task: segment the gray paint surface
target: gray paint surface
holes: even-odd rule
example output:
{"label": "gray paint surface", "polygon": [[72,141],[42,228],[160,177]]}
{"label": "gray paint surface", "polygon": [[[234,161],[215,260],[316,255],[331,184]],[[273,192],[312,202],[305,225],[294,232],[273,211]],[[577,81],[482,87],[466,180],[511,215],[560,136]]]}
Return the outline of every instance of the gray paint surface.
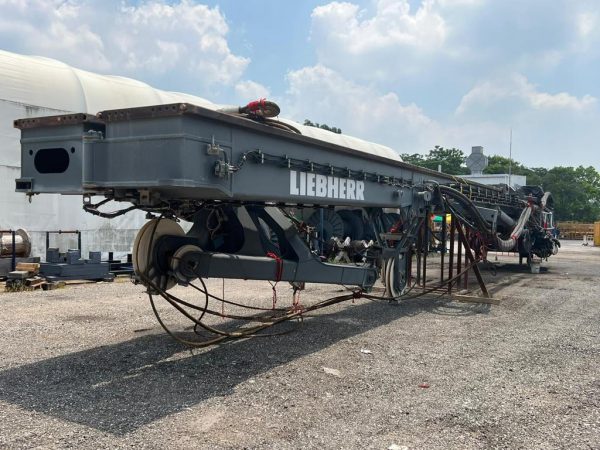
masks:
{"label": "gray paint surface", "polygon": [[[256,122],[184,104],[176,104],[154,110],[148,107],[100,113],[106,125],[91,123],[85,120],[68,124],[46,126],[41,123],[32,128],[22,127],[22,178],[32,180],[31,192],[88,193],[105,193],[114,188],[114,198],[127,200],[126,190],[147,189],[164,199],[257,201],[325,205],[397,207],[412,202],[412,196],[405,196],[399,191],[421,186],[426,179],[448,183],[452,177],[395,161],[273,128]],[[314,195],[290,196],[291,168],[285,168],[285,158],[320,165],[323,176],[322,166],[330,165],[338,169],[335,177],[364,182],[364,200],[348,198],[330,198]],[[40,174],[33,163],[37,151],[58,145],[74,149],[67,172],[59,174]],[[243,155],[257,150],[281,159],[281,164],[246,161],[241,169],[225,177],[215,176],[215,163],[222,162],[233,167],[242,160]],[[381,174],[382,180],[378,182],[362,178],[362,172]],[[102,132],[102,139],[87,134],[90,129]],[[217,155],[207,153],[210,145],[219,146]],[[352,174],[344,178],[338,172],[348,169]],[[396,181],[383,182],[383,176]]]}

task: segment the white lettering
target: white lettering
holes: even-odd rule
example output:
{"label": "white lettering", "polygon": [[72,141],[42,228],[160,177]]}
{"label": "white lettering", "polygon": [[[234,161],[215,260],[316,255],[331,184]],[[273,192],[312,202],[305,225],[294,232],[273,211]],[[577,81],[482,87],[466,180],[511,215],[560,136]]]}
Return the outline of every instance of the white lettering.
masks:
{"label": "white lettering", "polygon": [[327,176],[328,180],[327,197],[330,198],[338,198],[338,184],[339,178],[331,176]]}
{"label": "white lettering", "polygon": [[302,172],[300,172],[300,195],[306,195],[306,173]]}
{"label": "white lettering", "polygon": [[323,175],[316,175],[316,196],[321,197],[326,197],[327,193],[327,177]]}
{"label": "white lettering", "polygon": [[347,182],[347,199],[355,199],[355,184],[356,184],[354,180],[348,179]]}
{"label": "white lettering", "polygon": [[334,199],[343,199],[364,201],[365,182],[356,180],[305,172],[299,172],[294,170],[290,170],[290,195],[297,196],[309,196],[324,197]]}
{"label": "white lettering", "polygon": [[313,173],[308,173],[307,176],[307,184],[306,195],[309,196],[314,196],[315,194],[315,174]]}
{"label": "white lettering", "polygon": [[339,191],[339,198],[342,199],[346,199],[346,183],[347,179],[343,178],[340,178],[339,182],[340,186]]}
{"label": "white lettering", "polygon": [[364,200],[364,181],[357,181],[356,186],[356,200]]}
{"label": "white lettering", "polygon": [[297,175],[296,171],[291,170],[293,171],[290,171],[290,195],[299,195],[299,190],[297,184]]}

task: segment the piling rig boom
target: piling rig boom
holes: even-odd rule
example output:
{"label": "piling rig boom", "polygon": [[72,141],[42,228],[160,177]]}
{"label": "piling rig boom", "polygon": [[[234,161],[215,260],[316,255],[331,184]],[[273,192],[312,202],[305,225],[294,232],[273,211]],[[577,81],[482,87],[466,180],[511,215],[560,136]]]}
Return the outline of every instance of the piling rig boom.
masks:
{"label": "piling rig boom", "polygon": [[[184,285],[197,278],[209,277],[342,284],[369,291],[379,277],[384,279],[387,295],[396,298],[405,291],[419,226],[429,221],[429,215],[451,213],[480,240],[475,253],[488,249],[519,252],[521,256],[546,258],[555,253],[560,243],[551,237],[552,196],[538,187],[526,187],[518,191],[500,187],[488,186],[299,134],[293,126],[249,111],[219,112],[184,103],[105,111],[93,115],[75,114],[16,120],[15,125],[22,133],[22,177],[16,180],[16,190],[30,195],[52,193],[83,196],[84,210],[108,219],[135,209],[146,211],[155,217],[140,230],[134,244],[134,266],[144,285],[163,292],[177,284]],[[360,264],[327,264],[310,243],[318,228],[296,217],[294,211],[309,210],[345,218],[342,223],[374,240]],[[111,199],[131,205],[114,212],[103,212],[102,205]],[[337,226],[332,218],[318,238],[332,238]],[[176,222],[181,219],[194,222],[188,233]],[[93,203],[96,196],[104,197],[104,201]],[[390,216],[388,207],[398,212]]]}

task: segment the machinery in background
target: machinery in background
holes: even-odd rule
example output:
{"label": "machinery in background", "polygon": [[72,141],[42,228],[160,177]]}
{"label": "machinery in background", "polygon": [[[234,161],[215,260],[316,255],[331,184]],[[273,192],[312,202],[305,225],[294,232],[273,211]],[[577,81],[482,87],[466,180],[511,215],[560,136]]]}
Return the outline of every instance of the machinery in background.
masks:
{"label": "machinery in background", "polygon": [[46,262],[41,263],[40,268],[40,274],[49,281],[85,280],[98,281],[113,281],[114,275],[109,271],[110,267],[109,263],[101,261],[101,252],[95,251],[89,251],[89,259],[82,258],[80,249],[71,249],[64,253],[60,253],[58,248],[48,248],[46,251]]}
{"label": "machinery in background", "polygon": [[[128,253],[126,261],[114,258],[114,252],[108,252],[108,261],[101,261],[101,251],[91,251],[87,259],[81,257],[81,231],[62,230],[45,232],[46,249],[46,257],[45,262],[40,262],[40,257],[30,257],[31,249],[31,240],[29,234],[23,229],[16,230],[0,231],[0,278],[6,279],[9,285],[8,290],[14,291],[40,287],[45,287],[44,281],[52,282],[72,280],[103,281],[112,281],[116,275],[129,275],[133,273],[132,255]],[[50,236],[54,235],[75,234],[77,239],[77,248],[61,253],[58,248],[50,247]]]}
{"label": "machinery in background", "polygon": [[[82,236],[81,231],[77,230],[46,231],[46,261],[41,264],[40,274],[50,281],[69,280],[112,281],[116,275],[131,274],[133,270],[131,259],[131,254],[127,255],[127,261],[114,259],[114,252],[108,252],[108,261],[101,261],[101,251],[90,251],[88,259],[82,258],[81,251],[81,242]],[[75,234],[77,237],[77,249],[69,249],[66,253],[61,253],[58,248],[54,248],[50,247],[50,234]]]}

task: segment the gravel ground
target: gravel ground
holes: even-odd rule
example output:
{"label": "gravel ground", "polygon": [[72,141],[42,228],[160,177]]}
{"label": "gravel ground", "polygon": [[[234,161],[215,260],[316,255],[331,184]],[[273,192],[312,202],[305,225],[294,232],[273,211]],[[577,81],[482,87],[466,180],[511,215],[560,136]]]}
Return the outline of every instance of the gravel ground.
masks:
{"label": "gravel ground", "polygon": [[[516,267],[513,258],[498,257],[498,276],[483,272],[499,305],[471,304],[431,298],[390,305],[362,300],[335,306],[305,319],[297,331],[274,338],[257,338],[191,351],[175,342],[158,327],[142,288],[127,282],[75,285],[56,291],[0,294],[0,447],[5,448],[369,448],[600,448],[600,249],[567,242],[559,256],[551,258],[540,275],[531,275]],[[227,299],[270,305],[271,288],[263,282],[226,281],[225,292]],[[338,287],[309,285],[301,300],[306,305],[341,293]],[[181,329],[186,324],[164,304],[159,307],[169,325]],[[291,303],[291,291],[283,284],[278,288],[280,305]],[[221,280],[210,280],[209,287],[216,295],[221,293]],[[213,318],[213,324],[229,328],[232,323]],[[178,288],[174,292],[191,300],[190,291]],[[296,328],[298,324],[287,324],[281,330]]]}

